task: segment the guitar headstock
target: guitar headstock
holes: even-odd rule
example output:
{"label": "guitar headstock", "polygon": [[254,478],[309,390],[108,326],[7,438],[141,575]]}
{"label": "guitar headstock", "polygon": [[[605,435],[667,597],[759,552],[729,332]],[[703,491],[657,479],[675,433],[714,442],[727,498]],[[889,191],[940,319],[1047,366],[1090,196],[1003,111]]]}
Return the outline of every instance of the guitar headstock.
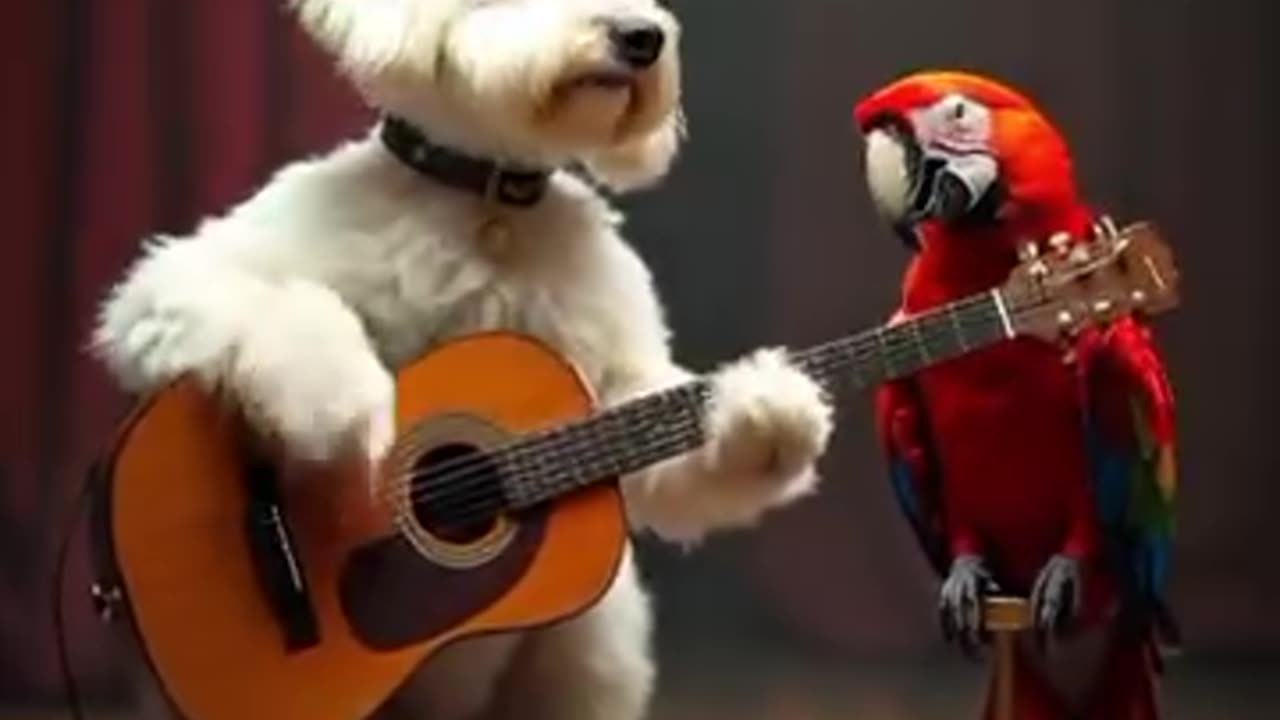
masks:
{"label": "guitar headstock", "polygon": [[1175,308],[1179,302],[1178,290],[1179,276],[1171,251],[1152,224],[1138,222],[1119,231],[1109,218],[1103,218],[1087,242],[1074,242],[1064,234],[1050,238],[1048,252],[1040,253],[1032,242],[1020,249],[1020,262],[1001,289],[1014,331],[1018,334],[1035,336],[1053,342],[1069,337],[1088,326],[1112,321],[1128,313],[1155,315]]}

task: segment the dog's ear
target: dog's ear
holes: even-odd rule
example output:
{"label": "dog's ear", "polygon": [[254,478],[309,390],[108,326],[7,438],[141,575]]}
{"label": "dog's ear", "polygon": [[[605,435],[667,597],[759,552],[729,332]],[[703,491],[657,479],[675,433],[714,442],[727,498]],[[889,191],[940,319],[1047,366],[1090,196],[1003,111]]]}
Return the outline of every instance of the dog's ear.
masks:
{"label": "dog's ear", "polygon": [[616,192],[623,192],[645,188],[654,184],[665,176],[674,161],[687,134],[685,115],[678,105],[652,132],[615,147],[595,152],[583,159],[583,164],[595,179]]}
{"label": "dog's ear", "polygon": [[439,30],[458,0],[287,0],[289,5],[296,13],[302,26],[323,46],[336,56],[343,69],[358,77],[368,77],[392,68],[398,70],[433,71]]}

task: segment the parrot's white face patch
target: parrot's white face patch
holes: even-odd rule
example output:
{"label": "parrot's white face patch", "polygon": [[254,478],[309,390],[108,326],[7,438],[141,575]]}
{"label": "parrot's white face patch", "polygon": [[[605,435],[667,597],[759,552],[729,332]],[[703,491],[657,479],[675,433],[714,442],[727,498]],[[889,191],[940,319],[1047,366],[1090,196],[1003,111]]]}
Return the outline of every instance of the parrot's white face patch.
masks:
{"label": "parrot's white face patch", "polygon": [[866,140],[865,169],[869,191],[878,210],[893,222],[906,217],[912,189],[912,183],[906,149],[900,140],[882,128],[869,132]]}
{"label": "parrot's white face patch", "polygon": [[958,93],[953,93],[945,96],[928,107],[911,111],[908,116],[918,141],[925,150],[934,148],[956,154],[963,154],[989,151],[992,134],[992,113],[986,106]]}

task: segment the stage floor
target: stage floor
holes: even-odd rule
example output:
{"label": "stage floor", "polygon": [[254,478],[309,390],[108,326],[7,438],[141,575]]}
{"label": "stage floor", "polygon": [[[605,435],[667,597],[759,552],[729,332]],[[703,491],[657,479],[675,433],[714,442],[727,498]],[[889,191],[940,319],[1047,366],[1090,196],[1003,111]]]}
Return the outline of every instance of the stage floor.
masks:
{"label": "stage floor", "polygon": [[[986,672],[981,666],[941,661],[930,664],[849,664],[825,663],[810,667],[794,661],[762,668],[759,658],[751,658],[751,665],[739,668],[718,667],[713,671],[667,666],[653,720],[960,720],[976,717]],[[1280,662],[1212,663],[1181,660],[1171,664],[1164,684],[1165,720],[1275,720],[1280,717]]]}
{"label": "stage floor", "polygon": [[[983,677],[982,668],[957,662],[855,664],[828,662],[810,665],[792,660],[772,663],[758,656],[744,656],[738,667],[727,661],[705,658],[671,662],[665,667],[651,720],[963,720],[975,717]],[[1280,662],[1214,663],[1182,660],[1171,666],[1165,687],[1166,709],[1165,720],[1275,720],[1280,717]],[[59,709],[33,710],[0,709],[0,720],[66,720],[69,716]],[[117,711],[92,712],[87,720],[143,720],[137,714]]]}

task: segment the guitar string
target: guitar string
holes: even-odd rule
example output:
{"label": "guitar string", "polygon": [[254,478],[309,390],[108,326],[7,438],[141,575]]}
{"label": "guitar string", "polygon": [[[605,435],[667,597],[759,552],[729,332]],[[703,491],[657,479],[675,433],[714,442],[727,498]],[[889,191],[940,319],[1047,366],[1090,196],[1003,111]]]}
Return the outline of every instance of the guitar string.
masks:
{"label": "guitar string", "polygon": [[[407,486],[411,503],[426,502],[438,512],[466,516],[482,506],[487,511],[491,505],[505,506],[508,499],[500,484],[477,482],[481,476],[489,476],[493,465],[505,466],[507,470],[523,470],[522,462],[531,455],[540,456],[543,462],[567,466],[564,479],[551,482],[553,491],[573,489],[583,485],[573,475],[605,477],[612,473],[603,468],[597,473],[592,465],[580,459],[566,462],[566,458],[579,456],[580,452],[609,442],[613,439],[590,431],[540,451],[535,447],[505,448],[476,457],[457,458],[460,462],[446,469],[443,464],[427,471],[437,476],[436,481],[424,487],[412,487],[423,473],[410,472],[380,495],[384,502],[397,495]],[[834,363],[845,364],[851,355],[855,362],[875,354],[871,341],[880,339],[880,331],[870,331],[866,337],[856,336],[815,348],[802,357],[819,373]],[[895,361],[927,359],[927,339],[913,343],[889,342],[881,354],[890,368]],[[672,430],[670,422],[665,424],[667,432],[658,438],[639,441],[640,448],[634,454],[643,457],[672,445],[679,446],[690,423],[682,422]],[[957,303],[948,310],[971,309],[989,298],[977,297],[967,307]],[[935,340],[950,333],[938,330],[916,334]],[[1039,308],[1029,305],[1017,309],[1014,316],[1019,318]],[[606,453],[604,459],[592,458],[591,463],[618,463]],[[982,317],[984,325],[994,321],[997,317]],[[524,443],[517,441],[514,445],[536,445],[541,443]],[[579,425],[573,429],[580,431],[591,427]],[[943,317],[944,313],[928,316],[935,319]],[[687,384],[676,389],[688,389]]]}
{"label": "guitar string", "polygon": [[[459,483],[490,472],[494,465],[512,465],[532,454],[551,458],[551,462],[562,461],[564,457],[578,455],[580,451],[599,444],[601,436],[589,432],[592,418],[587,421],[555,429],[541,437],[525,437],[511,445],[527,445],[522,448],[510,446],[479,455],[469,455],[452,462],[443,463],[426,471],[405,473],[400,480],[385,488],[384,499],[399,495],[402,490],[427,473],[440,477],[448,473],[463,470],[474,470],[474,473],[459,473],[454,477],[431,485],[443,485],[447,488],[457,488]],[[867,335],[837,340],[804,353],[804,359],[818,371],[823,373],[833,363],[845,363],[851,355],[855,363],[874,354],[880,346],[877,331],[870,331]],[[899,361],[919,358],[921,352],[916,345],[898,342],[879,354],[890,357],[887,363],[892,368],[894,357]],[[561,432],[570,437],[574,431],[588,430],[588,434],[575,437],[568,442],[552,443],[552,449],[539,450],[537,446],[547,441],[545,436]],[[987,298],[969,298],[964,306],[957,303],[960,312],[973,310],[976,306],[984,304]],[[430,497],[433,487],[429,486],[409,499],[414,502],[423,501],[435,503]],[[705,377],[701,383],[697,381],[664,391],[668,396],[693,385],[705,385]],[[951,333],[938,331],[929,334],[934,340]],[[445,489],[437,496],[437,500],[445,495],[456,494],[456,490]],[[935,319],[943,315],[929,316]]]}
{"label": "guitar string", "polygon": [[[662,419],[670,404],[678,402],[677,410],[689,411],[692,398],[679,396],[699,392],[706,383],[704,377],[684,384],[664,390],[642,399],[643,405],[616,406],[593,415],[553,428],[524,435],[499,448],[445,462],[422,471],[413,471],[397,476],[400,481],[387,488],[386,496],[394,495],[425,476],[484,466],[481,470],[488,471],[495,465],[514,466],[526,459],[578,453],[609,440],[617,441],[624,440],[637,420],[653,420]],[[414,441],[396,453],[412,454],[421,451],[424,446]],[[623,433],[622,437],[608,438],[592,427],[610,427],[613,433]],[[557,435],[563,435],[562,439],[550,440]],[[618,420],[628,421],[617,425]]]}
{"label": "guitar string", "polygon": [[[478,520],[481,514],[474,511],[485,510],[483,516],[489,516],[490,506],[496,505],[500,508],[508,503],[502,486],[478,481],[478,475],[489,475],[487,467],[475,472],[462,471],[440,483],[439,492],[433,493],[436,487],[412,488],[412,474],[408,483],[400,483],[400,487],[410,486],[410,501],[414,503],[425,500],[437,511],[459,516],[454,522],[466,522],[474,514]],[[581,460],[565,462],[565,458],[576,456],[576,451],[584,445],[589,446],[596,442],[595,438],[588,436],[543,454],[553,455],[545,461],[584,469]],[[890,344],[882,354],[891,356],[896,353],[899,359],[917,357],[922,353],[917,349],[911,352],[905,344]],[[808,357],[818,366],[826,365],[833,361],[847,362],[844,358],[825,354],[815,354]],[[557,492],[581,487],[583,483],[576,481],[570,472],[566,482],[556,482],[553,488]],[[841,345],[829,349],[841,350],[840,355],[848,356],[850,349]],[[651,452],[657,447],[645,447],[639,453]],[[609,472],[602,472],[595,475],[602,477],[609,476]],[[663,438],[658,443],[668,443],[671,439]],[[856,352],[861,349],[855,344],[852,350]],[[554,457],[556,452],[563,453],[561,457]]]}
{"label": "guitar string", "polygon": [[[567,442],[549,440],[556,434],[569,435],[599,421],[602,416],[611,415],[624,416],[626,412],[635,410],[636,406],[629,404],[606,410],[599,414],[548,430],[531,433],[500,447],[479,455],[469,455],[450,460],[423,471],[411,471],[400,476],[399,481],[384,487],[386,497],[398,495],[404,487],[428,474],[440,475],[467,467],[475,469],[482,464],[487,472],[492,465],[506,460],[521,459],[530,454],[540,455],[570,448],[576,451],[582,448],[582,440]],[[872,341],[879,341],[879,331],[873,331],[829,342],[806,351],[801,359],[823,363],[818,369],[825,370],[830,362],[845,362],[850,355],[856,363],[876,354],[879,344],[872,347]],[[894,365],[893,359],[908,360],[919,356],[918,344],[909,345],[899,342],[878,354],[889,357],[888,366]],[[989,296],[985,294],[949,304],[950,312],[970,312],[989,301]],[[694,385],[706,385],[706,377],[665,390],[637,402],[648,404],[659,402],[658,396],[679,394]],[[948,332],[939,331],[930,333],[932,340],[951,334],[952,330]],[[919,318],[937,319],[943,317],[943,311],[933,315],[923,315]],[[421,446],[410,445],[399,450],[420,450]],[[543,444],[550,444],[554,450],[538,449]],[[596,438],[589,435],[584,442],[594,443]],[[983,318],[984,322],[995,318]]]}
{"label": "guitar string", "polygon": [[[487,480],[493,463],[506,464],[508,469],[516,469],[532,448],[524,448],[519,452],[495,451],[481,457],[458,458],[465,461],[451,468],[453,477],[446,477],[440,467],[431,469],[440,479],[428,486],[413,488],[414,481],[420,477],[420,473],[406,473],[408,482],[395,482],[389,492],[383,494],[383,500],[398,493],[406,487],[410,488],[410,503],[425,501],[438,511],[463,512],[479,505],[505,504],[506,497],[501,485],[478,481],[482,475]],[[590,433],[533,454],[543,456],[543,462],[560,464],[568,467],[566,482],[556,481],[552,489],[557,491],[579,487],[583,484],[575,480],[573,470],[584,476],[590,475],[607,476],[609,472],[595,473],[585,472],[590,468],[580,459],[566,462],[566,458],[579,456],[579,451],[599,444],[600,438]],[[872,337],[862,338],[863,342],[850,344],[836,341],[818,352],[805,354],[810,363],[820,369],[837,362],[843,365],[851,354],[858,359],[875,353],[870,341],[878,338],[876,331],[871,331]],[[921,358],[921,349],[901,342],[885,345],[881,355],[900,360]],[[656,442],[663,444],[683,438],[663,436]],[[645,446],[636,454],[645,454],[656,448]],[[987,324],[997,318],[991,317],[982,319]],[[945,333],[933,333],[934,339]],[[886,363],[891,367],[894,363],[889,359]],[[468,504],[459,508],[459,502]]]}
{"label": "guitar string", "polygon": [[[418,502],[425,499],[434,512],[451,522],[465,524],[484,519],[490,519],[512,506],[503,485],[480,481],[476,473],[463,471],[446,480],[442,486],[410,490],[411,501],[416,508]],[[516,509],[587,485],[586,478],[596,479],[624,474],[616,467],[604,467],[585,463],[574,454],[577,443],[558,448],[559,456],[552,452],[540,462],[555,464],[565,468],[554,475],[544,476],[552,479],[537,489],[532,498],[535,502],[518,505]],[[674,455],[690,446],[684,442],[685,433],[698,429],[688,422],[655,441],[649,441],[633,451],[636,456],[657,461]],[[506,469],[518,473],[525,468],[521,463],[513,463]],[[591,438],[586,436],[581,442],[590,444]]]}
{"label": "guitar string", "polygon": [[[507,506],[505,495],[500,488],[490,484],[480,484],[470,477],[460,477],[455,480],[458,485],[444,486],[439,492],[413,493],[422,496],[436,495],[435,501],[428,499],[429,506],[439,513],[462,523],[489,517],[494,510]],[[671,456],[688,447],[684,440],[683,433],[690,433],[699,429],[696,422],[684,422],[680,428],[657,440],[645,443],[634,451],[635,456],[642,458],[652,458],[656,461]],[[566,470],[556,479],[538,489],[544,492],[549,488],[552,495],[579,488],[586,484],[579,479],[589,477],[596,479],[623,474],[616,468],[597,467],[597,471],[590,474],[581,470]],[[580,464],[578,460],[565,460],[573,457],[571,448],[560,448],[569,455],[549,458],[545,462],[574,466]],[[513,468],[518,471],[522,468],[517,464]]]}
{"label": "guitar string", "polygon": [[[427,487],[414,487],[413,480],[421,476],[417,473],[406,474],[410,482],[399,482],[380,499],[386,501],[407,487],[411,488],[410,503],[426,502],[439,511],[445,512],[455,509],[458,504],[475,498],[471,490],[487,492],[495,497],[480,499],[486,502],[492,499],[506,500],[506,494],[491,483],[475,482],[482,476],[488,476],[492,465],[512,474],[539,474],[539,466],[558,465],[565,469],[543,476],[554,479],[549,483],[539,483],[539,491],[568,489],[580,485],[573,476],[622,474],[630,463],[669,446],[673,449],[684,441],[685,433],[696,432],[699,428],[693,427],[700,419],[692,406],[683,406],[679,412],[686,417],[676,422],[663,422],[663,434],[654,439],[624,441],[625,437],[615,437],[597,432],[580,434],[567,441],[558,441],[548,449],[525,448],[518,452],[507,452],[502,460],[494,461],[492,454],[452,469],[458,471],[455,476]],[[615,443],[622,447],[624,457],[597,448]],[[602,456],[585,462],[580,457],[590,454]],[[626,427],[612,431],[626,433]]]}

